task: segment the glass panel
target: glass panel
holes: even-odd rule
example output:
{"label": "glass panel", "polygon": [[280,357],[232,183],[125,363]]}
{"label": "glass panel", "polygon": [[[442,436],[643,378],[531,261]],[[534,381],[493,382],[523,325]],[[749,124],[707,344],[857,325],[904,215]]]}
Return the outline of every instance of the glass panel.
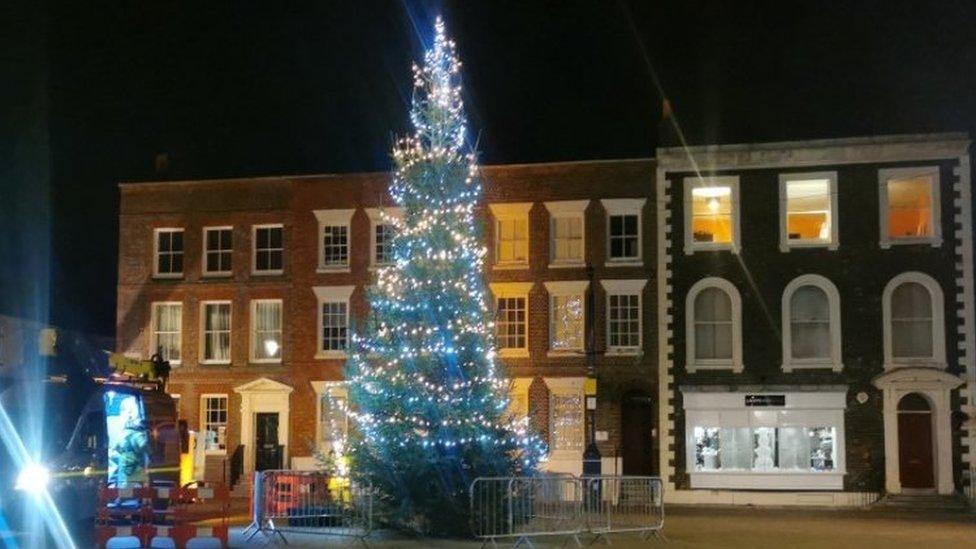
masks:
{"label": "glass panel", "polygon": [[344,351],[347,346],[347,304],[344,302],[326,302],[322,304],[322,351]]}
{"label": "glass panel", "polygon": [[215,397],[204,397],[204,413],[203,424],[205,450],[210,451],[226,451],[227,405],[227,397],[223,396],[217,396]]}
{"label": "glass panel", "polygon": [[553,394],[551,398],[552,416],[552,450],[557,451],[562,450],[583,451],[583,413],[582,398],[579,394],[567,395]]}
{"label": "glass panel", "polygon": [[348,264],[348,227],[343,225],[341,226],[327,226],[323,227],[323,264],[327,266],[340,266]]}
{"label": "glass panel", "polygon": [[692,203],[691,207],[692,215],[692,237],[695,242],[726,243],[731,243],[733,238],[732,196],[731,187],[708,187],[693,187],[691,195]]}
{"label": "glass panel", "polygon": [[281,356],[282,330],[282,303],[275,301],[262,301],[255,303],[254,310],[255,317],[252,321],[252,354],[256,360],[280,360]]}
{"label": "glass panel", "polygon": [[831,352],[829,303],[826,293],[819,287],[810,285],[798,288],[791,297],[791,345],[793,358],[830,358]]}
{"label": "glass panel", "polygon": [[160,353],[163,360],[178,362],[181,358],[181,340],[182,304],[156,304],[154,314],[154,335],[156,348],[151,351]]}
{"label": "glass panel", "polygon": [[206,304],[204,312],[204,360],[225,362],[230,360],[230,304]]}
{"label": "glass panel", "polygon": [[584,320],[583,309],[583,297],[579,294],[566,296],[552,296],[551,334],[552,338],[551,346],[552,350],[583,350],[583,324]]}
{"label": "glass panel", "polygon": [[320,425],[319,430],[321,443],[329,446],[331,452],[333,443],[344,440],[348,431],[348,419],[346,410],[347,398],[343,396],[336,396],[325,394],[320,397]]}
{"label": "glass panel", "polygon": [[609,236],[610,254],[610,259],[633,259],[639,257],[638,215],[629,214],[631,215],[614,215],[610,216],[610,232]]}
{"label": "glass panel", "polygon": [[932,189],[933,181],[931,176],[925,175],[909,178],[887,180],[888,212],[888,235],[891,239],[929,237],[933,235],[932,223],[933,219]]}
{"label": "glass panel", "polygon": [[786,182],[786,218],[788,239],[792,241],[815,241],[828,242],[831,237],[831,207],[830,182],[827,178],[813,180],[794,180]]}
{"label": "glass panel", "polygon": [[931,296],[927,288],[916,282],[907,282],[900,285],[892,292],[891,301],[891,312],[892,353],[895,358],[929,358],[933,356],[933,320]]}
{"label": "glass panel", "polygon": [[527,219],[503,219],[498,221],[498,263],[515,262],[523,262],[527,261],[527,251],[528,247],[527,232]]}
{"label": "glass panel", "polygon": [[609,300],[609,343],[610,347],[627,348],[638,348],[640,344],[639,319],[639,295],[610,295]]}
{"label": "glass panel", "polygon": [[822,426],[812,427],[747,427],[725,428],[702,426],[694,426],[693,431],[695,463],[695,471],[774,472],[829,472],[835,469],[835,428]]}
{"label": "glass panel", "polygon": [[497,299],[496,324],[496,342],[499,349],[514,348],[526,348],[525,298],[519,297],[509,297]]}
{"label": "glass panel", "polygon": [[553,229],[553,261],[565,261],[582,260],[582,219],[578,217],[558,217],[553,219],[552,227]]}

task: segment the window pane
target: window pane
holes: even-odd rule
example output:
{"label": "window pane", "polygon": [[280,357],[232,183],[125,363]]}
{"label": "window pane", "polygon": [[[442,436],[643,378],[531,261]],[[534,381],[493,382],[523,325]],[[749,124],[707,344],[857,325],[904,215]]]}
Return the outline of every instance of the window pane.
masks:
{"label": "window pane", "polygon": [[227,362],[230,358],[230,304],[220,303],[210,303],[205,305],[204,312],[204,360],[211,361]]}
{"label": "window pane", "polygon": [[693,187],[691,195],[692,226],[693,240],[697,242],[731,243],[733,236],[732,196],[731,187],[711,187]]}
{"label": "window pane", "polygon": [[932,314],[932,306],[930,293],[923,285],[913,282],[907,282],[900,285],[893,291],[891,299],[892,317],[901,319],[910,318],[931,318]]}
{"label": "window pane", "polygon": [[639,295],[610,295],[609,300],[609,347],[624,348],[638,348],[640,344],[639,321]]}
{"label": "window pane", "polygon": [[261,301],[254,304],[254,317],[252,321],[252,355],[257,360],[273,360],[281,358],[282,334],[281,320],[282,316],[282,303],[274,301]]}
{"label": "window pane", "polygon": [[551,399],[551,417],[552,429],[551,436],[552,450],[557,451],[563,450],[574,451],[583,451],[583,413],[582,398],[579,394],[569,395],[552,394]]}
{"label": "window pane", "polygon": [[695,321],[732,321],[732,306],[730,296],[722,289],[713,287],[702,290],[695,299],[694,307]]}
{"label": "window pane", "polygon": [[344,351],[347,347],[347,304],[344,302],[325,302],[321,304],[322,310],[322,351]]}
{"label": "window pane", "polygon": [[496,343],[499,349],[515,348],[522,349],[526,347],[526,332],[525,297],[509,297],[497,299],[496,324]]}
{"label": "window pane", "polygon": [[893,239],[927,237],[932,236],[933,229],[932,225],[932,188],[933,182],[931,176],[924,175],[910,178],[890,179],[887,183],[888,213],[888,236]]}
{"label": "window pane", "polygon": [[342,225],[338,226],[327,226],[323,227],[323,263],[327,266],[340,266],[348,264],[348,226]]}
{"label": "window pane", "polygon": [[611,259],[634,259],[639,257],[639,248],[638,215],[613,215],[609,217],[610,225],[609,242]]}
{"label": "window pane", "polygon": [[581,295],[572,295],[570,296],[552,296],[552,307],[551,330],[552,339],[550,347],[554,350],[583,350],[583,299]]}
{"label": "window pane", "polygon": [[793,358],[831,358],[831,352],[829,322],[792,322],[791,327],[791,345]]}
{"label": "window pane", "polygon": [[203,402],[203,419],[204,443],[206,451],[226,451],[226,439],[227,417],[228,408],[227,397],[223,396],[217,396],[215,397],[204,397]]}
{"label": "window pane", "polygon": [[274,272],[283,270],[283,227],[262,227],[255,230],[255,271],[269,271]]}
{"label": "window pane", "polygon": [[927,288],[918,283],[912,282],[907,282],[900,285],[892,292],[891,301],[891,313],[892,353],[894,357],[903,358],[928,358],[933,356],[933,317],[931,296]]}
{"label": "window pane", "polygon": [[582,219],[578,217],[557,217],[553,219],[552,227],[553,231],[553,260],[558,261],[565,261],[582,260],[583,256],[582,237]]}
{"label": "window pane", "polygon": [[527,219],[502,219],[497,222],[498,231],[497,246],[498,263],[513,262],[523,262],[527,261],[528,242],[527,235]]}
{"label": "window pane", "polygon": [[794,180],[786,182],[786,215],[788,239],[792,241],[829,241],[831,237],[830,221],[831,215],[830,179],[816,179],[814,180]]}
{"label": "window pane", "polygon": [[154,304],[154,322],[153,331],[154,347],[151,352],[160,354],[163,360],[177,362],[181,360],[181,340],[182,304]]}
{"label": "window pane", "polygon": [[348,431],[348,419],[346,410],[347,398],[343,396],[335,396],[323,393],[320,398],[320,424],[319,429],[320,443],[328,447],[328,451],[337,450],[333,445],[338,442],[344,441]]}

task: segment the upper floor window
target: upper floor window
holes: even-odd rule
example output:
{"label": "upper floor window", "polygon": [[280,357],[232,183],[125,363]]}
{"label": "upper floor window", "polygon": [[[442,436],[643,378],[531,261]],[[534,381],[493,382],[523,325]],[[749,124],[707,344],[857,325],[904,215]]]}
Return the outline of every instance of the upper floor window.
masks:
{"label": "upper floor window", "polygon": [[791,281],[784,291],[782,302],[783,366],[785,371],[810,368],[829,368],[835,371],[842,370],[839,294],[835,286],[827,279],[818,275],[803,275]]}
{"label": "upper floor window", "polygon": [[946,367],[945,350],[945,330],[943,293],[938,283],[928,275],[918,272],[908,272],[895,277],[886,286],[883,295],[885,358],[886,367],[913,365],[933,366],[942,368]]}
{"label": "upper floor window", "polygon": [[402,218],[402,211],[398,208],[369,208],[365,210],[371,222],[371,239],[370,262],[371,267],[390,265],[394,262],[393,249],[393,240],[397,230],[397,226]]}
{"label": "upper floor window", "polygon": [[253,229],[254,252],[253,269],[253,274],[283,274],[283,255],[284,251],[283,236],[283,225],[277,224],[275,225],[256,225]]}
{"label": "upper floor window", "polygon": [[495,298],[495,341],[500,357],[528,357],[528,296],[533,284],[529,283],[492,283],[490,287]]}
{"label": "upper floor window", "polygon": [[315,210],[314,214],[319,224],[319,272],[349,272],[350,266],[351,220],[355,209],[337,209],[335,210]]}
{"label": "upper floor window", "polygon": [[218,302],[202,302],[201,307],[202,314],[201,329],[201,340],[202,358],[201,362],[211,364],[229,364],[231,360],[231,304],[228,300]]}
{"label": "upper floor window", "polygon": [[251,301],[251,361],[257,363],[280,363],[282,355],[282,299],[263,299]]}
{"label": "upper floor window", "polygon": [[162,278],[177,278],[183,276],[184,254],[184,230],[180,228],[161,228],[155,230],[155,265],[154,276]]}
{"label": "upper floor window", "polygon": [[182,304],[178,302],[154,302],[152,306],[151,320],[150,355],[159,353],[163,360],[169,361],[171,365],[178,365],[181,361]]}
{"label": "upper floor window", "polygon": [[879,170],[879,184],[881,232],[880,243],[882,248],[887,248],[892,245],[924,243],[939,247],[942,243],[941,226],[939,166],[922,167],[885,169]]}
{"label": "upper floor window", "polygon": [[822,172],[820,173],[800,173],[780,174],[780,250],[785,251],[798,247],[826,247],[836,249],[838,244],[837,201],[837,172]]}
{"label": "upper floor window", "polygon": [[585,295],[588,285],[588,281],[550,281],[544,283],[548,293],[550,305],[549,316],[550,354],[576,354],[584,352],[585,346],[584,324],[585,320]]}
{"label": "upper floor window", "polygon": [[233,227],[206,227],[204,231],[204,275],[213,276],[225,276],[232,274],[233,232]]}
{"label": "upper floor window", "polygon": [[730,369],[735,372],[742,371],[741,318],[741,298],[737,289],[727,280],[715,277],[709,277],[699,281],[690,289],[686,299],[686,368],[690,373],[700,369]]}
{"label": "upper floor window", "polygon": [[642,265],[642,212],[646,198],[637,199],[603,199],[601,202],[606,212],[607,239],[606,252],[606,266],[612,266]]}
{"label": "upper floor window", "polygon": [[545,205],[550,215],[550,267],[582,266],[585,261],[585,211],[589,201],[585,200],[578,201],[566,201],[546,202]]}
{"label": "upper floor window", "polygon": [[684,179],[685,247],[686,255],[701,250],[730,250],[737,254],[740,247],[740,223],[739,178],[735,176],[723,176],[719,177],[689,177]]}
{"label": "upper floor window", "polygon": [[498,203],[488,205],[495,219],[495,233],[494,244],[496,268],[527,268],[529,263],[529,213],[533,203]]}
{"label": "upper floor window", "polygon": [[642,320],[641,295],[647,280],[602,280],[601,283],[605,290],[606,295],[607,319],[607,354],[639,354],[641,350],[642,334]]}
{"label": "upper floor window", "polygon": [[313,288],[319,304],[318,325],[318,342],[316,358],[345,358],[349,343],[349,305],[351,295],[355,288],[354,286],[330,286]]}

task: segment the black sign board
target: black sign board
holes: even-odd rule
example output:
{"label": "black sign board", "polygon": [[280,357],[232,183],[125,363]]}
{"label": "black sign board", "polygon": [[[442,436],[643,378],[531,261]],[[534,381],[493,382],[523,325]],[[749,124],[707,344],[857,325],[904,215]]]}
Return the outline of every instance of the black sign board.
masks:
{"label": "black sign board", "polygon": [[765,395],[747,394],[745,397],[745,406],[751,407],[785,406],[785,395]]}

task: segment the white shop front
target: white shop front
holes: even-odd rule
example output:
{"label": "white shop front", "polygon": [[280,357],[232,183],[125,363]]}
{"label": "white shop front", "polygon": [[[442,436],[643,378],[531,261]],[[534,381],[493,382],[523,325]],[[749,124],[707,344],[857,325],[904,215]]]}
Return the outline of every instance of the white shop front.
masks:
{"label": "white shop front", "polygon": [[685,462],[692,489],[773,490],[842,490],[846,470],[844,414],[847,390],[845,386],[764,388],[727,390],[713,386],[684,386],[682,390],[685,414]]}

